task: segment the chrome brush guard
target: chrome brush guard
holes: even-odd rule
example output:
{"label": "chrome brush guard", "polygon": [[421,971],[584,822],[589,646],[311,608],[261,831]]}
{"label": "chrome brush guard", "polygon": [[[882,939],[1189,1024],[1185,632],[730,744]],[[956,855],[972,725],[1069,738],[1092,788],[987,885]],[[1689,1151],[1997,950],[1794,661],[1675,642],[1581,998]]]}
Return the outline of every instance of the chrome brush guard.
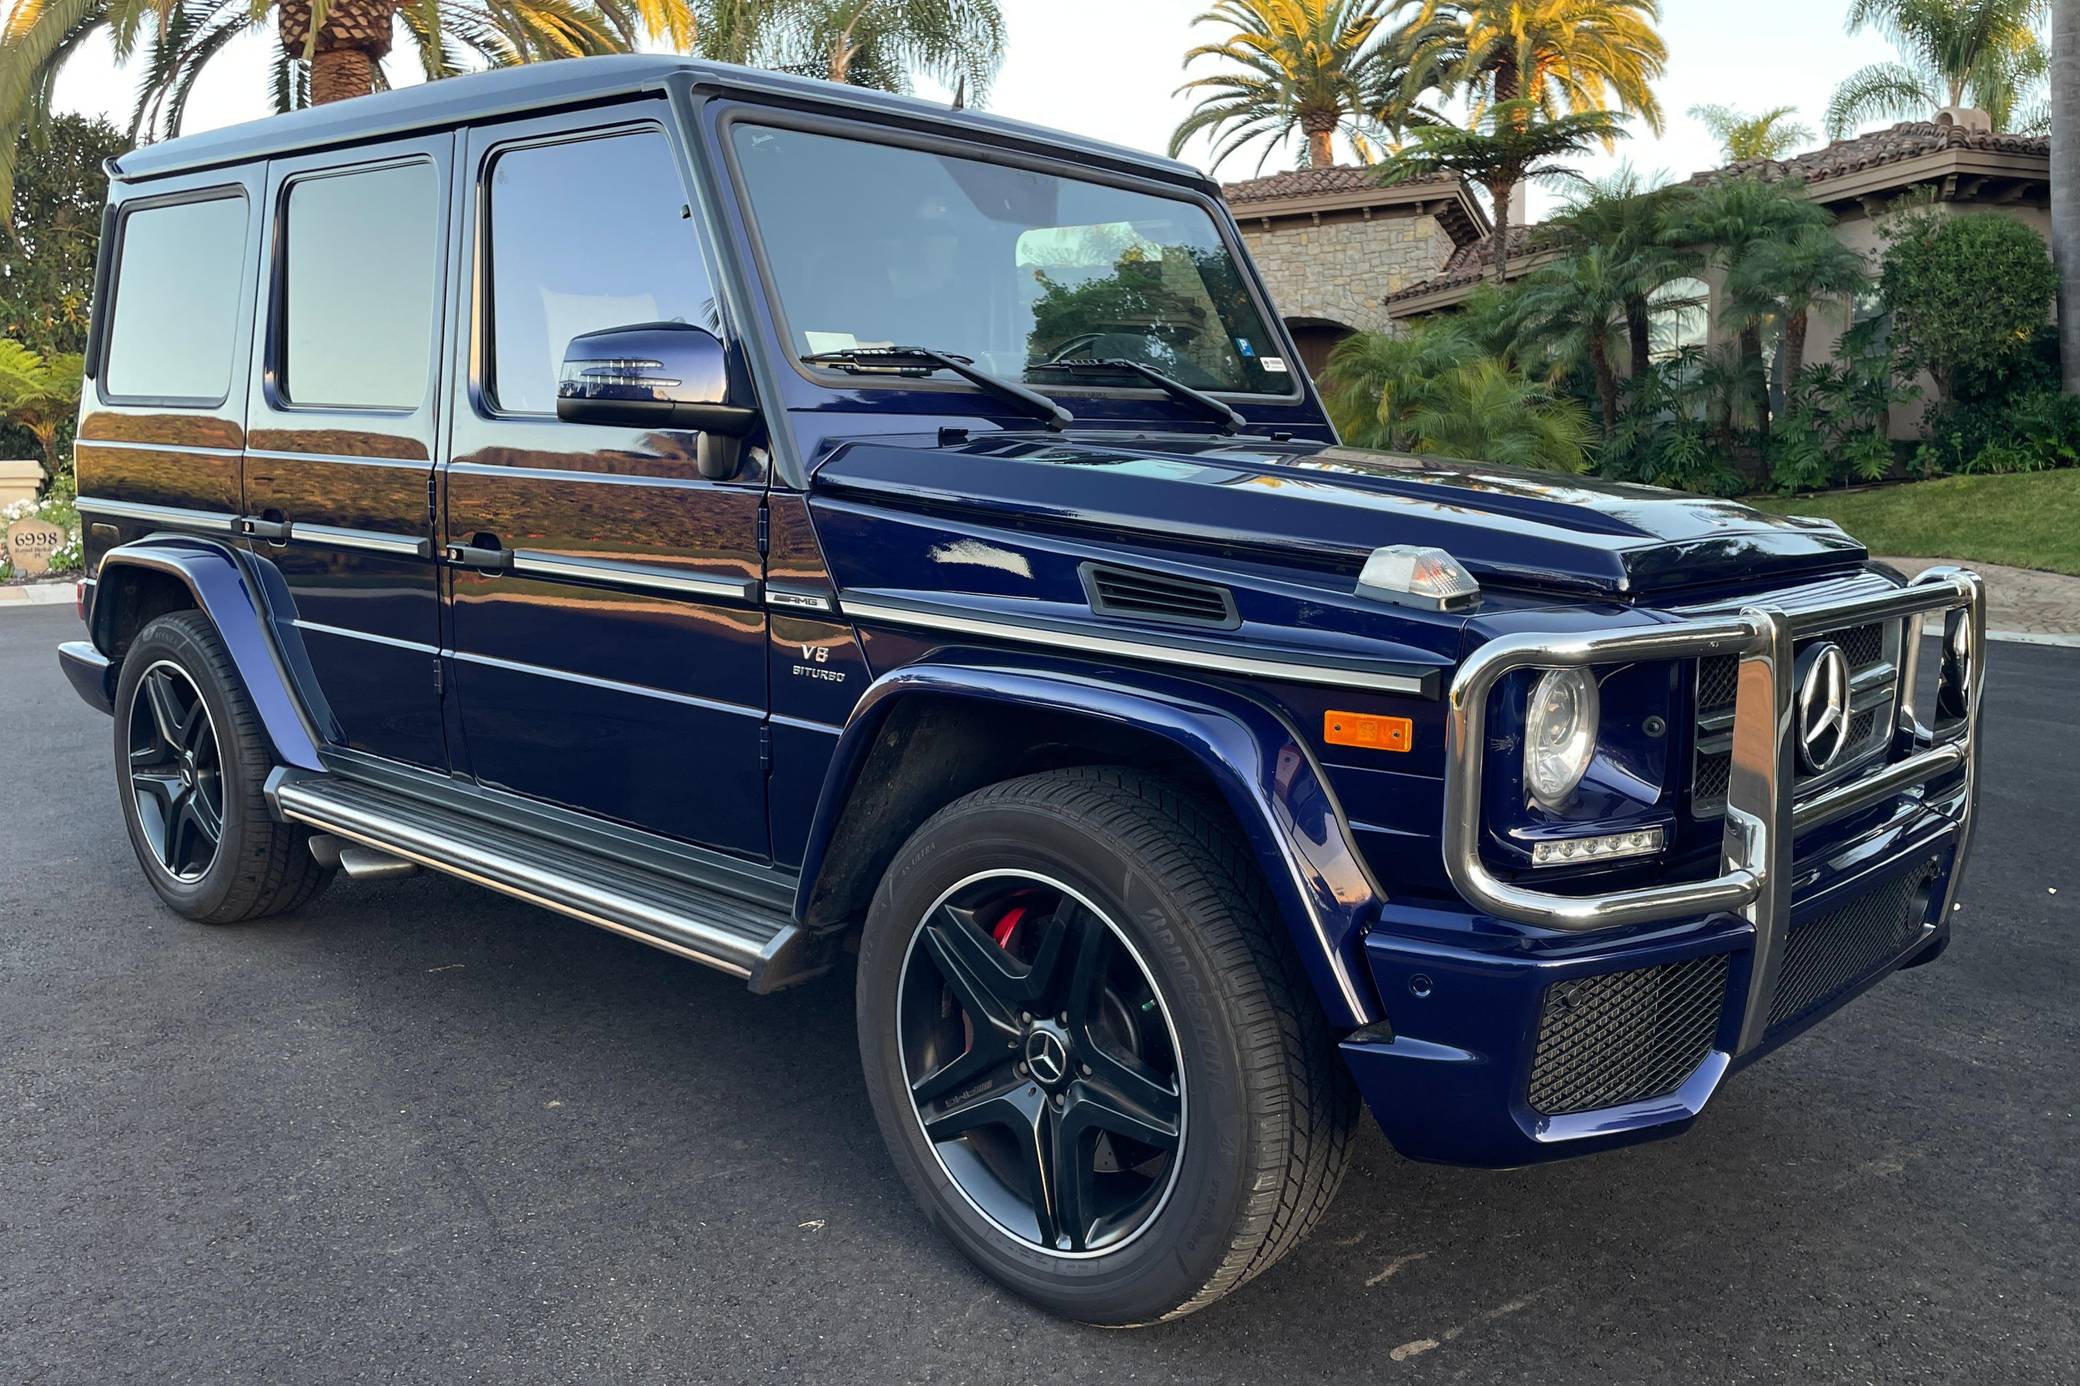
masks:
{"label": "chrome brush guard", "polygon": [[[1975,572],[1938,566],[1901,588],[1792,611],[1757,604],[1731,616],[1681,621],[1657,627],[1556,637],[1531,634],[1501,637],[1480,648],[1459,671],[1449,692],[1444,825],[1445,863],[1455,886],[1472,906],[1501,919],[1558,930],[1582,931],[1734,911],[1754,924],[1756,944],[1739,1050],[1760,1040],[1789,922],[1792,849],[1797,834],[1961,770],[1965,780],[1956,849],[1961,864],[1976,806],[1976,740],[1985,651],[1984,587]],[[1595,894],[1559,894],[1504,881],[1489,871],[1481,856],[1484,729],[1490,695],[1499,680],[1517,670],[1698,658],[1738,654],[1740,661],[1720,874],[1711,878]],[[1794,798],[1793,642],[1800,636],[1853,623],[1904,619],[1898,721],[1914,747],[1906,757],[1802,800]],[[1934,710],[1924,725],[1913,703],[1922,624],[1936,612],[1943,615],[1942,666]],[[1953,867],[1942,908],[1947,916],[1961,872]]]}

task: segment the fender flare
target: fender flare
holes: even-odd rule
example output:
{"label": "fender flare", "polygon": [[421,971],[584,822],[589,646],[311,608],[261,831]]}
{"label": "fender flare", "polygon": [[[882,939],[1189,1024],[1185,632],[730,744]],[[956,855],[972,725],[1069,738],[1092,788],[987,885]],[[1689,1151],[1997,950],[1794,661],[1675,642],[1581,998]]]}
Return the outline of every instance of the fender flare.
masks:
{"label": "fender flare", "polygon": [[805,918],[849,801],[890,714],[907,699],[928,696],[1057,712],[1154,736],[1183,752],[1218,786],[1242,830],[1325,1013],[1333,1024],[1351,1029],[1376,1022],[1381,1010],[1361,955],[1364,934],[1385,898],[1357,850],[1327,778],[1302,738],[1279,712],[1237,691],[1154,672],[1136,672],[1132,683],[1121,682],[1116,669],[1099,678],[1086,667],[1045,657],[981,656],[969,651],[965,656],[916,662],[885,674],[867,688],[844,728],[827,772],[805,849],[796,912]]}
{"label": "fender flare", "polygon": [[127,568],[171,575],[187,587],[196,607],[213,623],[242,679],[281,765],[314,772],[323,770],[318,751],[320,738],[296,694],[270,630],[255,578],[250,576],[238,553],[226,545],[194,536],[152,536],[108,550],[96,570],[95,600],[90,615],[90,637],[103,656],[115,657],[114,603],[108,600]]}

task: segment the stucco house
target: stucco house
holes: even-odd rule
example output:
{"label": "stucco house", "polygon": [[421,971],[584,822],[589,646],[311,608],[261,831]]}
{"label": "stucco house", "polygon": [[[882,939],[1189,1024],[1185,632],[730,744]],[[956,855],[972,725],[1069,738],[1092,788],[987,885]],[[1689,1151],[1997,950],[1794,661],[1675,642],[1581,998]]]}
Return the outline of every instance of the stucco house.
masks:
{"label": "stucco house", "polygon": [[[1331,345],[1352,330],[1373,330],[1455,309],[1494,271],[1492,223],[1470,188],[1447,176],[1380,188],[1371,169],[1331,166],[1229,184],[1227,197],[1282,314],[1293,326],[1309,368],[1318,370]],[[1949,109],[1933,120],[1902,123],[1786,159],[1748,161],[1697,174],[1692,184],[1753,174],[1771,181],[1796,180],[1836,217],[1837,235],[1876,266],[1882,250],[1881,221],[1909,200],[1925,200],[1951,213],[1992,212],[2022,220],[2049,240],[2049,139],[1990,132],[1984,113]],[[1706,273],[1667,286],[1671,300],[1705,303],[1704,309],[1674,307],[1656,320],[1656,349],[1718,343],[1734,334],[1720,319],[1721,277]],[[1547,228],[1513,225],[1507,278],[1515,279],[1558,257],[1561,248]],[[1825,360],[1857,314],[1873,310],[1873,300],[1813,315],[1806,359]],[[1894,410],[1891,429],[1901,438],[1918,432],[1920,409]]]}

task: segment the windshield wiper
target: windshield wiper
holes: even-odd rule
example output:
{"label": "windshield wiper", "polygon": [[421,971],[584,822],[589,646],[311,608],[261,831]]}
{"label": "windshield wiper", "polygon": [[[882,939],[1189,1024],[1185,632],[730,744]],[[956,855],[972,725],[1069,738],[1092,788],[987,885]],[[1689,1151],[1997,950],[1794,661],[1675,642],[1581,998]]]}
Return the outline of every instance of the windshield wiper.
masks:
{"label": "windshield wiper", "polygon": [[1154,367],[1126,358],[1067,358],[1059,360],[1030,363],[1028,370],[1048,369],[1073,374],[1134,374],[1155,385],[1174,399],[1195,406],[1225,424],[1231,433],[1249,426],[1243,415],[1215,397],[1197,389]]}
{"label": "windshield wiper", "polygon": [[1051,399],[1018,383],[976,368],[970,358],[919,346],[893,346],[885,347],[860,347],[815,353],[800,357],[806,364],[831,366],[851,374],[929,375],[935,369],[945,369],[1042,419],[1051,428],[1061,430],[1074,422],[1074,414]]}

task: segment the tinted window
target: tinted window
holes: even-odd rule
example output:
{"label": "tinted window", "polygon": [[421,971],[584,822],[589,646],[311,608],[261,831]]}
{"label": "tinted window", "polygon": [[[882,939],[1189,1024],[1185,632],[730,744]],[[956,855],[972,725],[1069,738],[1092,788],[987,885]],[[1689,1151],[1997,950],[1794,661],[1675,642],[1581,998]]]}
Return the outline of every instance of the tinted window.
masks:
{"label": "tinted window", "polygon": [[644,132],[508,151],[493,164],[490,194],[491,392],[499,408],[511,412],[553,413],[561,361],[570,338],[593,330],[658,321],[683,321],[717,329],[713,300],[669,144],[660,132]]}
{"label": "tinted window", "polygon": [[937,152],[743,123],[733,131],[734,152],[755,215],[770,274],[799,355],[879,345],[924,346],[969,357],[988,370],[1057,390],[1065,381],[1048,363],[1066,358],[1126,359],[1159,368],[1196,387],[1290,394],[1294,378],[1211,214],[1192,201]]}
{"label": "tinted window", "polygon": [[247,222],[247,203],[242,196],[141,209],[123,217],[111,323],[102,378],[105,394],[218,403],[228,394],[238,338],[238,311]]}
{"label": "tinted window", "polygon": [[427,389],[435,306],[436,265],[441,234],[435,169],[426,163],[415,163],[361,172],[306,178],[291,184],[287,202],[283,380],[285,396],[297,404],[409,409],[419,405]]}

